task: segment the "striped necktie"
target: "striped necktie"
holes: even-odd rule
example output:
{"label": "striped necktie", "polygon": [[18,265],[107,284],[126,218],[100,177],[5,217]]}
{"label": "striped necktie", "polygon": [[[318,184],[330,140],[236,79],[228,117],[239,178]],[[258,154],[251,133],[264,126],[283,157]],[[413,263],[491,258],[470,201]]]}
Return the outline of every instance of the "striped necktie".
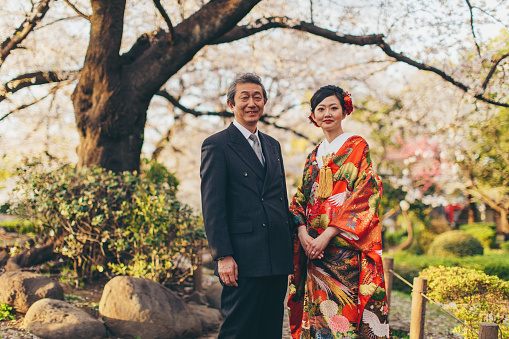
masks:
{"label": "striped necktie", "polygon": [[251,134],[249,137],[249,139],[253,141],[253,148],[256,154],[262,165],[264,165],[264,162],[261,147],[258,138],[256,134]]}

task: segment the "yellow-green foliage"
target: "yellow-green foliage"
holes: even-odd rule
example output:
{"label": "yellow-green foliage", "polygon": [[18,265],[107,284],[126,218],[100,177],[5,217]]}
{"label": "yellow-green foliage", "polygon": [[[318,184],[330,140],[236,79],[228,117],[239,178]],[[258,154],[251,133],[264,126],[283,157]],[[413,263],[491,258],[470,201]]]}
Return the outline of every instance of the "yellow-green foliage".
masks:
{"label": "yellow-green foliage", "polygon": [[[476,270],[457,267],[448,267],[440,266],[438,267],[429,267],[421,272],[420,277],[428,280],[428,296],[435,301],[442,303],[460,319],[464,321],[467,325],[478,330],[480,322],[490,322],[499,324],[501,330],[504,338],[509,336],[509,327],[507,323],[509,319],[509,282],[501,280],[497,277],[487,275],[483,272]],[[474,333],[465,326],[461,325],[454,329],[455,332],[461,334],[464,338],[471,339],[477,338],[477,333]]]}
{"label": "yellow-green foliage", "polygon": [[441,234],[436,237],[431,244],[428,250],[428,255],[446,257],[461,257],[477,255],[481,255],[485,252],[480,241],[463,231],[455,230],[453,231],[449,231]]}
{"label": "yellow-green foliage", "polygon": [[509,253],[509,241],[507,241],[500,244],[500,246],[501,250],[506,253]]}
{"label": "yellow-green foliage", "polygon": [[477,223],[466,225],[460,226],[460,230],[462,230],[471,235],[480,241],[485,249],[495,248],[496,242],[496,228],[495,224]]}

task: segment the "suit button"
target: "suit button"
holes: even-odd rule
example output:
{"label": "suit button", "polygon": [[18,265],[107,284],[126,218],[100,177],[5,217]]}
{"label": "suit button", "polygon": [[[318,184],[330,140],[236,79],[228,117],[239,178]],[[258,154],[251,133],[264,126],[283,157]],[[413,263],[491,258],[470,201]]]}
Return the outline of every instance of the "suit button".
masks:
{"label": "suit button", "polygon": [[265,201],[264,198],[261,198],[262,201]]}
{"label": "suit button", "polygon": [[248,173],[246,172],[244,172],[244,176],[247,177],[248,175]]}
{"label": "suit button", "polygon": [[283,201],[283,197],[280,197],[280,200]]}
{"label": "suit button", "polygon": [[265,227],[266,227],[266,223],[262,223],[262,226]]}

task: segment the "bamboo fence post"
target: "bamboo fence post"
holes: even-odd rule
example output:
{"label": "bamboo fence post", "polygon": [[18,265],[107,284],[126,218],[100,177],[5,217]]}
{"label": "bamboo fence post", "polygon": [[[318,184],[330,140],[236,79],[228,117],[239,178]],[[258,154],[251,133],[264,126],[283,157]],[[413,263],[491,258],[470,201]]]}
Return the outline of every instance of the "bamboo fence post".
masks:
{"label": "bamboo fence post", "polygon": [[420,278],[414,278],[413,282],[412,303],[411,317],[410,332],[410,339],[424,339],[425,312],[426,300],[420,293],[426,294],[427,290],[427,280]]}
{"label": "bamboo fence post", "polygon": [[480,323],[479,332],[479,339],[496,339],[498,338],[498,334],[499,326],[498,324],[483,322]]}
{"label": "bamboo fence post", "polygon": [[391,257],[383,257],[384,276],[387,299],[387,304],[390,311],[390,301],[392,290],[393,278],[394,274],[389,271],[394,269],[394,259]]}

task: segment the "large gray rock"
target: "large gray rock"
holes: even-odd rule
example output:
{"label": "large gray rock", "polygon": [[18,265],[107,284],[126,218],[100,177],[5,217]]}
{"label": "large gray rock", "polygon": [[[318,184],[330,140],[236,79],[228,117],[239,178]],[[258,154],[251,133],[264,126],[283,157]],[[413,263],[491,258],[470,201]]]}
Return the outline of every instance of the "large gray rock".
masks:
{"label": "large gray rock", "polygon": [[207,299],[210,306],[216,309],[221,310],[221,300],[222,286],[220,282],[219,281],[214,283],[207,289],[207,290],[205,295]]}
{"label": "large gray rock", "polygon": [[222,314],[219,310],[202,305],[194,303],[195,302],[189,302],[188,305],[193,313],[200,319],[202,327],[203,332],[207,332],[217,330],[221,324],[223,320]]}
{"label": "large gray rock", "polygon": [[41,299],[32,305],[25,316],[24,321],[25,328],[33,334],[41,338],[77,339],[80,338],[95,339],[107,337],[107,332],[103,323],[82,310],[72,305],[60,300],[50,299]]}
{"label": "large gray rock", "polygon": [[120,337],[138,337],[146,339],[196,338],[202,334],[201,322],[177,294],[162,285],[148,279],[120,276],[112,279],[105,285],[99,307],[99,311],[104,320],[105,324],[112,333]]}
{"label": "large gray rock", "polygon": [[0,276],[0,302],[10,305],[17,311],[21,313],[26,313],[32,304],[41,299],[48,298],[62,300],[64,296],[62,288],[58,282],[48,277],[28,272],[16,271],[14,272],[6,272]]}

